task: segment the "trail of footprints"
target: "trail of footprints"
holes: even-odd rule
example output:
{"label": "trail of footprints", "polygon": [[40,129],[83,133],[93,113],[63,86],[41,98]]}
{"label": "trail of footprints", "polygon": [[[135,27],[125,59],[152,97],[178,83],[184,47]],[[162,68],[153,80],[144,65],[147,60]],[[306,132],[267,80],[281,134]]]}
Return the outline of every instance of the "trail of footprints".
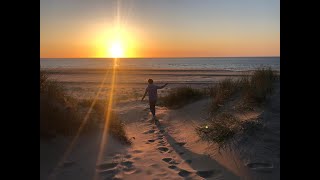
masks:
{"label": "trail of footprints", "polygon": [[130,160],[131,156],[132,155],[127,155],[123,157],[124,158],[119,161],[116,159],[118,158],[114,158],[112,162],[106,162],[101,164],[96,167],[100,175],[101,176],[105,179],[115,180],[117,179],[118,180],[122,179],[122,177],[119,172],[123,172],[123,174],[128,175],[138,173],[142,171],[140,168],[136,168],[133,161]]}
{"label": "trail of footprints", "polygon": [[[167,146],[168,144],[164,138],[165,136],[164,137],[165,130],[160,126],[162,125],[157,125],[159,131],[155,131],[156,127],[154,126],[152,121],[148,121],[149,125],[151,124],[153,129],[143,132],[143,134],[152,134],[157,138],[154,138],[147,140],[146,144],[158,143],[157,144],[157,149],[160,153],[165,154],[169,154],[174,150],[170,150]],[[187,178],[193,173],[183,169],[182,169],[176,166],[180,164],[180,163],[170,157],[165,157],[161,160],[169,164],[168,165],[169,169],[177,171],[179,176],[184,177],[182,178]],[[208,170],[210,171],[196,171],[196,173],[195,174],[203,178],[209,178],[216,174],[216,172],[212,170]],[[183,142],[177,142],[176,145],[179,146],[183,146],[187,143]],[[191,164],[193,160],[187,159],[189,160],[185,160],[186,163]],[[184,152],[177,152],[180,156],[186,153]],[[152,167],[156,166],[158,167],[160,165],[152,164]]]}
{"label": "trail of footprints", "polygon": [[[134,160],[141,160],[137,157],[131,158],[133,157],[129,154],[123,156],[118,154],[113,157],[113,162],[107,162],[99,164],[96,168],[99,173],[104,179],[117,180],[121,180],[122,178],[121,172],[126,175],[134,174],[139,173],[143,170],[134,166]],[[162,154],[167,155],[174,151],[168,148],[168,144],[164,137],[165,130],[159,124],[158,128],[161,130],[157,131],[156,132],[156,128],[151,120],[147,122],[151,124],[153,129],[143,132],[143,134],[149,134],[153,135],[153,138],[146,141],[146,144],[152,144],[157,143],[156,149]],[[178,166],[180,163],[170,157],[165,157],[161,160],[168,164],[167,168],[171,170],[177,171],[178,175],[184,178],[188,178],[195,173],[179,168]],[[212,170],[207,171],[196,171],[195,174],[203,178],[210,178],[217,173]],[[168,174],[165,172],[155,175],[159,177],[154,179],[160,179]],[[155,168],[160,168],[160,164],[153,164],[149,166]],[[131,152],[134,154],[142,153],[142,150],[135,150]],[[180,142],[175,144],[178,146],[183,146],[187,143],[183,142]],[[193,160],[185,160],[186,163],[191,164]],[[153,170],[146,170],[146,174],[152,174],[151,171]],[[180,155],[184,155],[184,152],[176,152]]]}

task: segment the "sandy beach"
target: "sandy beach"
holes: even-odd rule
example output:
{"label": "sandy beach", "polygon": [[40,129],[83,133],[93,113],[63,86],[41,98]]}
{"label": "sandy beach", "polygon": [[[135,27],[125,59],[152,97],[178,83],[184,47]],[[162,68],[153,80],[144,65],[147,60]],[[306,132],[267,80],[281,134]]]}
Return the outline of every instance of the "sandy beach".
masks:
{"label": "sandy beach", "polygon": [[[128,75],[126,70],[126,76],[120,75],[116,82],[122,82],[129,77],[132,83],[119,83],[116,87],[116,96],[126,96],[131,98],[124,98],[118,101],[113,108],[125,125],[127,135],[132,141],[132,145],[123,145],[111,136],[108,137],[103,154],[103,163],[96,164],[97,157],[101,140],[101,130],[81,135],[73,149],[61,167],[54,169],[57,165],[72,138],[60,137],[48,141],[40,140],[40,179],[46,179],[53,174],[56,179],[91,179],[96,176],[100,179],[280,179],[280,82],[275,83],[275,92],[267,101],[265,108],[245,114],[237,114],[244,120],[260,118],[265,127],[257,136],[240,137],[238,144],[234,144],[230,150],[220,150],[214,145],[201,141],[194,129],[198,126],[205,123],[209,117],[207,109],[210,99],[206,98],[187,105],[179,109],[169,109],[165,107],[157,107],[157,116],[161,124],[157,126],[152,122],[147,101],[140,101],[145,85],[142,81],[149,72],[145,71],[132,72],[136,76]],[[161,82],[170,77],[169,82],[171,81],[170,88],[184,85],[188,85],[198,88],[206,87],[219,80],[231,76],[241,76],[244,72],[209,71],[193,71],[194,75],[177,72],[174,77],[167,71],[159,71],[152,75]],[[52,71],[52,78],[59,76],[62,81],[70,82],[71,79],[76,83],[72,85],[82,86],[76,90],[81,94],[85,90],[89,91],[90,87],[84,85],[76,81],[81,74],[68,72],[57,74]],[[205,76],[211,77],[211,82],[204,82]],[[185,84],[185,76],[189,77],[190,84]],[[94,77],[102,75],[98,73],[92,73]],[[141,91],[132,97],[133,91]],[[73,78],[69,79],[67,73],[72,74]],[[75,90],[74,86],[69,86],[69,90]],[[90,75],[86,74],[87,79],[91,79]],[[92,88],[97,88],[96,83]],[[104,94],[107,94],[108,86]],[[141,77],[136,74],[141,73]],[[167,91],[167,88],[161,91]]]}
{"label": "sandy beach", "polygon": [[[224,79],[229,78],[236,79],[252,73],[252,71],[240,71],[220,70],[206,69],[208,70],[194,69],[118,69],[115,74],[116,78],[116,82],[115,96],[121,100],[129,100],[141,98],[147,85],[147,79],[151,78],[155,80],[155,84],[160,84],[168,83],[171,85],[158,92],[160,96],[169,89],[184,86],[189,86],[195,88],[204,88],[209,87]],[[111,75],[112,69],[103,69],[63,68],[56,68],[54,69],[45,69],[49,75],[50,79],[58,81],[64,86],[68,94],[79,99],[89,99],[95,97],[97,91],[101,86],[101,91],[99,99],[103,99],[107,98],[110,89]],[[277,70],[276,72],[280,74]]]}

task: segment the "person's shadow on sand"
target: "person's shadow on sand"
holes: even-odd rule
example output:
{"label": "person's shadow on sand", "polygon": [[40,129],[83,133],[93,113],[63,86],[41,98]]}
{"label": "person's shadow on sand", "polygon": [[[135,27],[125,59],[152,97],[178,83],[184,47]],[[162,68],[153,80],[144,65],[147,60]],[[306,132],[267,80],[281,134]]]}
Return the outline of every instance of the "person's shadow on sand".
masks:
{"label": "person's shadow on sand", "polygon": [[[239,179],[241,178],[229,170],[227,169],[216,161],[206,155],[202,154],[198,154],[188,150],[188,149],[183,146],[187,143],[181,142],[177,142],[170,134],[165,131],[165,127],[159,123],[157,123],[156,126],[159,130],[159,131],[167,140],[167,141],[178,155],[184,160],[184,162],[188,163],[190,167],[194,170],[197,175],[203,178],[208,179],[221,179],[219,178],[228,179]],[[164,161],[169,163],[170,164],[169,168],[179,171],[179,175],[185,178],[189,178],[187,177],[193,172],[190,172],[186,170],[178,168],[176,165],[181,163],[177,163],[171,158],[163,158]],[[208,165],[211,167],[206,167],[205,171],[199,167],[199,163],[195,163],[194,161],[198,161],[200,160],[202,164],[203,163]],[[160,147],[159,150],[164,150],[165,147]]]}

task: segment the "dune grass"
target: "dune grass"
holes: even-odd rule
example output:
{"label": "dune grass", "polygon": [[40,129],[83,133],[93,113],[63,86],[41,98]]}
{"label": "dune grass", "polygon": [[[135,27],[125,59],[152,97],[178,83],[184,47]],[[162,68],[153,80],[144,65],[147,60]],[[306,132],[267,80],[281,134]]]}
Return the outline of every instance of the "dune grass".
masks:
{"label": "dune grass", "polygon": [[57,82],[52,80],[48,80],[48,76],[45,71],[40,71],[40,136],[53,136],[57,134],[69,135],[74,134],[76,130],[75,128],[79,121],[80,121],[80,117],[72,103],[67,100],[68,99],[64,92],[63,88],[61,84]]}
{"label": "dune grass", "polygon": [[109,128],[110,134],[120,141],[121,143],[126,144],[130,144],[132,143],[129,139],[126,133],[125,128],[125,124],[121,122],[121,121],[118,117],[113,111],[111,114]]}
{"label": "dune grass", "polygon": [[224,80],[219,82],[219,83],[212,87],[209,87],[208,91],[210,96],[212,97],[211,108],[211,112],[215,112],[216,111],[221,107],[222,107],[227,100],[236,92],[238,85],[239,84],[235,81],[231,79],[226,79]]}
{"label": "dune grass", "polygon": [[241,101],[236,105],[237,109],[243,111],[248,110],[252,110],[253,107],[261,105],[265,100],[267,96],[272,93],[273,87],[273,83],[277,76],[275,74],[270,68],[266,69],[259,69],[253,72],[253,74],[251,75],[244,76],[238,80],[227,79],[220,81],[216,86],[210,87],[208,91],[210,96],[212,97],[211,112],[214,113],[218,111],[235,93],[239,93]]}
{"label": "dune grass", "polygon": [[[65,135],[70,136],[75,135],[91,105],[93,103],[93,99],[76,99],[66,95],[62,85],[59,82],[47,79],[49,78],[45,71],[40,71],[40,137],[53,137],[57,135]],[[88,120],[84,127],[83,132],[93,131],[98,129],[100,123],[104,122],[105,118],[106,100],[97,100],[94,105],[91,112]],[[124,125],[116,115],[117,114],[113,113],[110,120],[110,132],[114,137],[118,139],[123,143],[130,143],[126,135]]]}
{"label": "dune grass", "polygon": [[223,148],[227,146],[233,139],[237,134],[250,135],[254,135],[255,132],[263,127],[262,123],[259,121],[253,120],[245,121],[241,121],[230,113],[224,112],[222,112],[213,118],[205,125],[197,127],[196,130],[197,133],[201,139],[210,143],[215,143],[219,145],[219,148]]}
{"label": "dune grass", "polygon": [[197,134],[199,135],[201,139],[207,141],[211,143],[216,143],[222,146],[230,139],[235,135],[238,130],[239,132],[239,123],[240,125],[240,121],[230,114],[226,113],[222,113],[220,114],[214,118],[204,126],[198,127],[196,129]]}
{"label": "dune grass", "polygon": [[242,133],[247,135],[252,134],[258,129],[262,127],[261,122],[257,120],[247,121],[240,121],[234,116],[226,109],[223,111],[218,111],[231,97],[237,93],[239,96],[235,97],[239,100],[235,101],[235,105],[238,111],[245,112],[243,111],[253,110],[254,107],[259,106],[264,103],[268,95],[272,93],[273,89],[273,82],[277,77],[270,67],[269,69],[259,69],[254,71],[252,75],[245,76],[238,80],[234,80],[228,79],[219,82],[216,86],[209,88],[209,94],[212,99],[211,108],[210,112],[212,116],[210,121],[207,124],[197,127],[196,130],[201,139],[207,141],[211,143],[217,143],[221,148],[228,142],[237,134]]}
{"label": "dune grass", "polygon": [[[125,124],[121,122],[121,121],[115,112],[112,111],[110,117],[109,131],[112,136],[113,136],[121,142],[125,144],[131,144],[131,141],[129,140],[125,131]],[[105,111],[107,107],[107,100],[97,100],[92,108],[93,109],[93,113],[91,114],[92,118],[96,119],[96,123],[104,123],[106,117],[106,113]],[[95,99],[83,99],[79,101],[78,105],[81,107],[85,107],[89,108],[92,104],[94,100]]]}
{"label": "dune grass", "polygon": [[205,95],[204,91],[186,86],[184,87],[180,87],[172,89],[166,95],[159,98],[159,105],[174,109],[179,108],[187,104],[191,103],[200,99]]}
{"label": "dune grass", "polygon": [[273,90],[273,83],[275,79],[276,76],[270,67],[269,69],[259,69],[255,71],[254,72],[252,76],[246,76],[239,80],[239,82],[241,90],[241,97],[244,102],[248,104],[257,105],[258,105],[264,102],[268,94],[271,94]]}

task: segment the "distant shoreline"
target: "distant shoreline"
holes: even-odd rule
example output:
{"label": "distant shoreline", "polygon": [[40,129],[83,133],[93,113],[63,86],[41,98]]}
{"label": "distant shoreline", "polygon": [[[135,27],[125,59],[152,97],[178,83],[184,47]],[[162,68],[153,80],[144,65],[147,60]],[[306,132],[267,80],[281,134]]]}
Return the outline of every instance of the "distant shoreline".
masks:
{"label": "distant shoreline", "polygon": [[[137,74],[143,74],[162,75],[166,75],[165,73],[183,74],[188,75],[184,73],[191,73],[190,76],[198,75],[215,76],[243,76],[249,74],[255,70],[239,70],[233,69],[234,70],[223,69],[211,69],[189,68],[116,68],[116,71],[121,73],[122,72]],[[58,68],[41,68],[41,70],[45,70],[49,74],[96,74],[105,73],[106,71],[113,70],[113,68],[76,68],[72,67],[70,68],[66,67],[60,68],[62,67]],[[272,70],[275,72],[279,74],[280,74],[280,70]],[[193,74],[196,73],[198,74]]]}
{"label": "distant shoreline", "polygon": [[[236,56],[238,57],[234,56],[236,57],[135,57],[117,58],[118,59],[187,59],[185,58],[191,59],[208,58],[218,58],[216,59],[222,58],[220,59],[227,58],[280,58],[280,56]],[[99,57],[49,57],[41,57],[40,59],[44,60],[49,59],[101,59],[112,60],[116,58],[106,57],[105,58]]]}

